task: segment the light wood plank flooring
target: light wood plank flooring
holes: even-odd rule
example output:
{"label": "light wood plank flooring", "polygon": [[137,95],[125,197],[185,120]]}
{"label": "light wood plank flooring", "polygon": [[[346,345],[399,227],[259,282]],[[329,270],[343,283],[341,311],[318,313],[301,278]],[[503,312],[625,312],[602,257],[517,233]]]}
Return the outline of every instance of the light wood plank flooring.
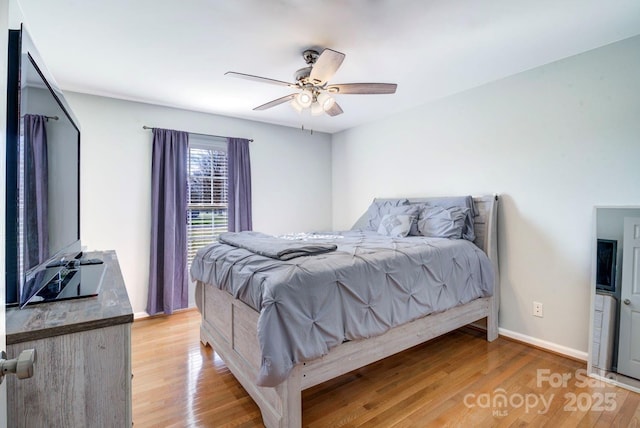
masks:
{"label": "light wood plank flooring", "polygon": [[[303,425],[310,427],[361,427],[494,426],[517,427],[523,426],[640,427],[640,394],[600,383],[584,376],[586,364],[501,338],[489,344],[478,331],[464,328],[303,392]],[[135,427],[261,427],[262,423],[258,408],[212,349],[199,343],[199,312],[187,311],[175,315],[135,321],[132,328],[133,378],[133,416]]]}

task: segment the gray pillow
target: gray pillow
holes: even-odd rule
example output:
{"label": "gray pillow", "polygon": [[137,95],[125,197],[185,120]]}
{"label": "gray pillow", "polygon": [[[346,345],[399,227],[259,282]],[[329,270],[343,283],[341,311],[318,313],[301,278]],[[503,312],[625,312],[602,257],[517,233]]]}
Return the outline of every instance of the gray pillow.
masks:
{"label": "gray pillow", "polygon": [[[473,242],[475,239],[474,222],[476,214],[472,196],[464,196],[448,197],[432,197],[411,199],[410,204],[437,206],[445,208],[457,207],[468,208],[462,232],[462,238]],[[416,225],[410,230],[410,235],[420,235]]]}
{"label": "gray pillow", "polygon": [[417,225],[419,234],[428,237],[434,237],[454,239],[458,239],[462,238],[465,222],[469,209],[456,206],[448,208],[437,206],[424,205],[420,210]]}
{"label": "gray pillow", "polygon": [[381,220],[377,233],[396,238],[402,238],[407,236],[410,230],[412,224],[415,218],[415,216],[407,214],[386,214]]}
{"label": "gray pillow", "polygon": [[374,199],[367,211],[367,230],[377,231],[383,216],[387,214],[409,214],[417,212],[416,208],[409,205],[409,201],[406,199],[383,200]]}

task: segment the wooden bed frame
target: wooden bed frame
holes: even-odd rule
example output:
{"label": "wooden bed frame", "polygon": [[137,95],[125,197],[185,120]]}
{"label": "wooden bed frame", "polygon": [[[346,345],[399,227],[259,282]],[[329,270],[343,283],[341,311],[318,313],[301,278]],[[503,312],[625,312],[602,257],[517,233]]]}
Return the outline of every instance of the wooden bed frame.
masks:
{"label": "wooden bed frame", "polygon": [[481,298],[438,314],[433,314],[396,327],[379,336],[361,340],[346,342],[330,350],[328,354],[317,359],[296,365],[286,380],[276,387],[261,387],[254,384],[260,367],[261,353],[257,336],[257,325],[259,313],[249,306],[213,286],[198,282],[196,286],[196,304],[202,316],[201,331],[201,340],[204,345],[211,345],[260,408],[264,424],[268,427],[284,427],[293,428],[302,426],[302,412],[301,391],[392,355],[481,319],[487,318],[487,341],[494,341],[498,335],[499,286],[497,240],[497,218],[498,196],[493,196],[473,197],[478,214],[475,219],[476,245],[484,250],[494,264],[496,274],[493,297]]}

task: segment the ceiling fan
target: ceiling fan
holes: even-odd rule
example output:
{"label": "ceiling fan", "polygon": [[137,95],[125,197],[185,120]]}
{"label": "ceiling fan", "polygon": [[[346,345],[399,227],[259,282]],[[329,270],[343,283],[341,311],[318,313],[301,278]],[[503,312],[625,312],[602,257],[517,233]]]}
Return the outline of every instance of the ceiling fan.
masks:
{"label": "ceiling fan", "polygon": [[224,75],[287,87],[297,90],[296,92],[274,100],[254,108],[253,110],[265,110],[287,102],[291,104],[293,108],[299,111],[310,108],[313,115],[325,113],[331,116],[336,116],[344,112],[332,96],[334,94],[394,94],[398,84],[384,83],[361,83],[329,84],[328,81],[333,77],[345,58],[345,54],[327,48],[320,53],[312,49],[305,50],[302,56],[308,66],[296,71],[294,75],[295,83],[291,83],[253,75],[229,71]]}

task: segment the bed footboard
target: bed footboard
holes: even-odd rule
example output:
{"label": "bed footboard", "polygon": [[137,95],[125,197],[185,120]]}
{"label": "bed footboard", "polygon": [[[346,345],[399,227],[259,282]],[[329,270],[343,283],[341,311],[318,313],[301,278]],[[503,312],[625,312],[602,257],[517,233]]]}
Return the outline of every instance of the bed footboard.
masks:
{"label": "bed footboard", "polygon": [[301,394],[303,390],[392,355],[473,322],[486,317],[488,325],[487,338],[492,341],[497,335],[497,326],[490,328],[496,318],[490,314],[494,305],[494,297],[481,298],[441,313],[431,315],[394,328],[382,335],[368,339],[346,342],[332,349],[326,356],[296,365],[286,381],[274,388],[260,387],[255,384],[260,365],[261,352],[257,336],[258,313],[247,305],[215,287],[198,282],[196,290],[200,295],[200,310],[202,315],[201,332],[201,341],[211,346],[220,356],[234,375],[260,408],[266,427],[299,427],[302,423]]}
{"label": "bed footboard", "polygon": [[262,414],[264,424],[268,427],[301,427],[302,406],[301,401],[301,382],[300,367],[296,366],[286,381],[274,388],[259,387],[255,383],[260,365],[261,352],[257,336],[257,327],[258,313],[247,305],[228,294],[212,286],[197,282],[196,287],[196,302],[202,317],[200,332],[201,343],[212,346],[236,378],[257,404]]}

